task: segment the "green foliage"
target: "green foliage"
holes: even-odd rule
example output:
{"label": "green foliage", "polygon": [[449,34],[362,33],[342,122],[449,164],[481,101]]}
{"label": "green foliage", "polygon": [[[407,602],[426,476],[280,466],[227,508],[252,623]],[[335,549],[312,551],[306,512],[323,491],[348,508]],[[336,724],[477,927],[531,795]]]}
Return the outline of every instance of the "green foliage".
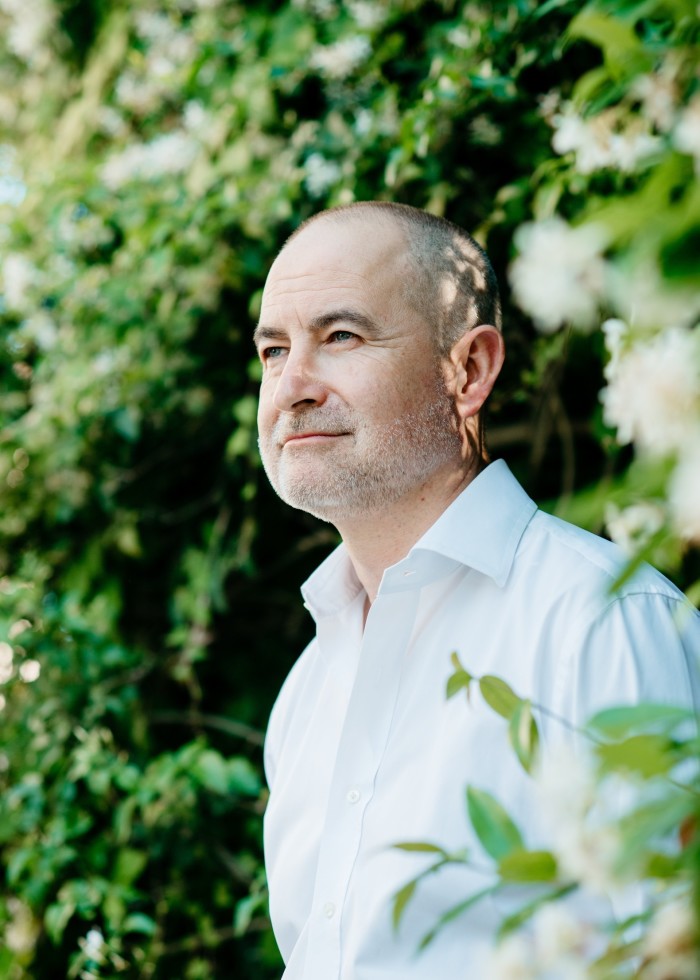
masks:
{"label": "green foliage", "polygon": [[[484,898],[502,892],[516,900],[516,909],[501,920],[498,936],[503,940],[532,924],[543,911],[583,889],[589,899],[604,886],[605,895],[622,894],[629,883],[644,883],[649,902],[633,921],[591,923],[584,910],[579,920],[565,906],[559,916],[539,929],[564,928],[563,938],[548,938],[543,951],[525,930],[522,944],[505,953],[504,964],[528,966],[535,976],[547,976],[570,961],[571,954],[586,964],[586,976],[606,980],[610,977],[647,978],[657,970],[690,977],[697,964],[700,947],[694,895],[697,866],[699,795],[697,719],[691,711],[664,704],[642,704],[608,708],[593,716],[578,733],[592,744],[591,758],[571,752],[566,764],[579,772],[582,783],[589,787],[580,800],[562,798],[545,819],[557,821],[552,849],[529,849],[513,819],[493,795],[472,785],[467,788],[467,809],[473,835],[492,862],[492,883],[450,907],[419,944],[421,950],[452,920],[461,916]],[[485,871],[468,849],[451,855],[437,844],[416,842],[396,845],[407,853],[440,855],[436,861],[404,885],[394,897],[394,924],[397,929],[422,880],[452,862]],[[539,739],[530,703],[517,698],[506,683],[488,675],[489,689],[499,693],[488,706],[511,725],[527,705],[534,743]],[[645,940],[647,950],[639,970],[641,942],[627,927],[642,925],[649,934],[680,917],[673,939]],[[543,787],[553,783],[546,769],[556,764],[545,756],[530,773],[540,788],[541,803],[548,809]],[[616,803],[610,806],[624,784],[627,802],[623,809]],[[451,658],[457,674],[466,673],[455,653]],[[591,869],[579,865],[582,846]],[[568,729],[570,723],[547,712],[553,720]],[[559,940],[563,947],[553,954]],[[518,743],[512,745],[519,758]]]}
{"label": "green foliage", "polygon": [[[641,118],[634,79],[673,60],[678,107],[693,97],[694,6],[686,3],[499,3],[306,0],[262,3],[42,1],[32,19],[9,3],[1,11],[0,125],[0,417],[0,666],[4,707],[0,713],[0,924],[8,945],[0,951],[0,975],[10,978],[135,976],[152,978],[275,977],[281,968],[268,927],[260,845],[262,733],[275,692],[309,633],[295,589],[335,540],[332,531],[275,503],[261,473],[255,437],[255,392],[260,373],[250,341],[265,274],[276,249],[303,218],[326,206],[372,197],[405,201],[451,217],[486,243],[503,284],[509,362],[502,387],[493,395],[490,437],[534,494],[600,530],[608,505],[663,498],[674,460],[630,462],[600,418],[603,348],[595,336],[536,336],[529,320],[510,300],[507,273],[515,230],[526,220],[555,214],[605,227],[611,256],[622,271],[656,255],[681,301],[697,289],[696,246],[699,200],[691,156],[666,136],[663,151],[626,173],[583,173],[551,148],[552,96],[591,118],[604,111],[616,131]],[[526,770],[538,756],[533,707],[496,678],[474,678],[455,660],[448,695],[477,686],[483,699],[508,719],[511,742]],[[666,519],[645,553],[690,585],[698,569]],[[516,852],[501,859],[525,869]],[[439,862],[466,858],[436,852]]]}

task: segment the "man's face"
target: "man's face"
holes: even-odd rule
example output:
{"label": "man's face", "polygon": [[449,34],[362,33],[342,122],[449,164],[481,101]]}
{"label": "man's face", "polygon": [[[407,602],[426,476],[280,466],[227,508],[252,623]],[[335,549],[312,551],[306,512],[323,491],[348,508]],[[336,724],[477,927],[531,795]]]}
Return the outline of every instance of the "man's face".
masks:
{"label": "man's face", "polygon": [[320,220],[305,230],[277,257],[265,285],[256,342],[264,368],[258,417],[261,456],[274,490],[289,504],[334,523],[386,508],[407,495],[418,497],[446,473],[461,465],[461,444],[430,328],[404,301],[406,277],[412,275],[400,231],[366,218],[356,221]]}

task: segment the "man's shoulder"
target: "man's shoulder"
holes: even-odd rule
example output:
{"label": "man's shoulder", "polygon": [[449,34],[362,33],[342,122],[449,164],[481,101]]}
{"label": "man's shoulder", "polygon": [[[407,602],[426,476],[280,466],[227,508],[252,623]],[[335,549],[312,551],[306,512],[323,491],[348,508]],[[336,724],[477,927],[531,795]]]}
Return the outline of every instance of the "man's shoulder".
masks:
{"label": "man's shoulder", "polygon": [[553,515],[538,510],[523,537],[519,557],[523,572],[536,568],[540,573],[557,591],[575,587],[600,598],[606,597],[611,601],[637,594],[662,596],[669,600],[688,602],[682,592],[660,572],[644,561],[627,574],[631,559],[616,544]]}

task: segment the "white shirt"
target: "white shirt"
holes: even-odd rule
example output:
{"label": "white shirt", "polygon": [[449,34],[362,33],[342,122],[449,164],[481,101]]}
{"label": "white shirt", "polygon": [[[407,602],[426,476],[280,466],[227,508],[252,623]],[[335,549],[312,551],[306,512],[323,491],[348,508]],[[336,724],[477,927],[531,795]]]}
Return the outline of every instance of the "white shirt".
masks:
{"label": "white shirt", "polygon": [[[301,591],[317,625],[317,636],[293,668],[274,707],[266,741],[266,770],[271,793],[265,820],[265,846],[273,929],[286,965],[284,980],[451,980],[471,975],[503,914],[497,899],[488,899],[443,929],[423,953],[416,954],[417,944],[444,911],[485,885],[484,877],[463,867],[447,868],[421,882],[396,934],[391,923],[392,896],[430,862],[430,858],[394,849],[402,841],[432,841],[450,849],[478,849],[466,817],[465,785],[488,789],[514,815],[532,847],[539,833],[530,782],[507,744],[507,723],[473,695],[445,700],[452,650],[470,672],[503,676],[517,692],[578,725],[602,706],[645,699],[692,704],[700,642],[700,618],[670,581],[646,566],[613,597],[608,592],[624,561],[613,544],[539,511],[501,461],[489,465],[457,498],[403,560],[386,570],[362,632],[364,593],[342,544],[313,574]],[[541,721],[544,743],[558,734],[556,723]]]}

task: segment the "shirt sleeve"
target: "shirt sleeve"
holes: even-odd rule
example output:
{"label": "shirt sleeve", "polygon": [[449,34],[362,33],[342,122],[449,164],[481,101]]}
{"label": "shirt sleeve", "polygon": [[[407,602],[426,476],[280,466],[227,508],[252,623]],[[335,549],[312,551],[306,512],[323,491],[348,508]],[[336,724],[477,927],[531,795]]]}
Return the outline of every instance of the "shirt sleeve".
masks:
{"label": "shirt sleeve", "polygon": [[642,702],[668,703],[700,711],[700,615],[683,597],[660,593],[638,592],[615,597],[599,613],[572,630],[571,643],[566,643],[555,691],[556,711],[579,728],[596,712],[610,706]]}

